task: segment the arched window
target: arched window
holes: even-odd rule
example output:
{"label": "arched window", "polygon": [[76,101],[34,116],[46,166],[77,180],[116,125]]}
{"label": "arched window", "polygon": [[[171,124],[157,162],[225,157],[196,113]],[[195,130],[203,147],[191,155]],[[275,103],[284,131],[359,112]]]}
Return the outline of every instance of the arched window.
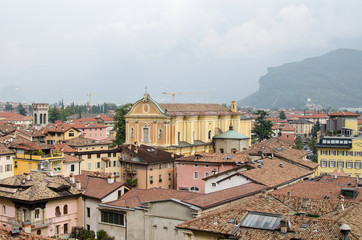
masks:
{"label": "arched window", "polygon": [[224,153],[224,149],[222,148],[220,148],[220,153]]}
{"label": "arched window", "polygon": [[57,217],[61,215],[60,208],[58,205],[55,210],[55,214]]}
{"label": "arched window", "polygon": [[2,214],[5,215],[6,215],[6,207],[7,206],[3,205],[2,210]]}
{"label": "arched window", "polygon": [[34,124],[36,125],[38,121],[37,120],[37,115],[38,114],[34,113]]}
{"label": "arched window", "polygon": [[64,205],[63,210],[63,214],[68,214],[68,206],[66,205]]}
{"label": "arched window", "polygon": [[232,148],[231,151],[234,155],[236,153],[236,149],[234,148]]}
{"label": "arched window", "polygon": [[39,124],[43,124],[42,123],[43,114],[40,114],[39,123]]}
{"label": "arched window", "polygon": [[162,129],[159,129],[158,139],[161,140],[162,140]]}
{"label": "arched window", "polygon": [[39,219],[40,215],[40,210],[39,209],[35,209],[34,213],[34,217],[35,219]]}
{"label": "arched window", "polygon": [[210,141],[211,137],[211,130],[209,130],[208,133],[208,138]]}
{"label": "arched window", "polygon": [[41,230],[37,230],[37,235],[41,235]]}
{"label": "arched window", "polygon": [[44,114],[43,117],[43,123],[46,124],[47,123],[46,119],[47,121],[46,114]]}
{"label": "arched window", "polygon": [[130,131],[130,138],[134,138],[134,128],[132,127]]}
{"label": "arched window", "polygon": [[195,186],[194,186],[189,189],[193,192],[199,192],[199,188]]}
{"label": "arched window", "polygon": [[143,143],[149,143],[150,141],[150,130],[148,126],[148,125],[145,124],[142,129],[143,139]]}

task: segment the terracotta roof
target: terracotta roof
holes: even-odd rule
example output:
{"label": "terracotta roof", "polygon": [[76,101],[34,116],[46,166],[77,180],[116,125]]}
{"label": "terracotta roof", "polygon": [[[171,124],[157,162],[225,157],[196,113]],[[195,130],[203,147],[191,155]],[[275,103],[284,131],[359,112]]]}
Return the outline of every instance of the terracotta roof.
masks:
{"label": "terracotta roof", "polygon": [[176,160],[176,161],[181,162],[197,162],[216,163],[230,163],[235,164],[235,162],[242,162],[242,161],[246,162],[249,160],[249,156],[247,153],[243,152],[239,152],[234,154],[216,153],[203,153],[192,155],[185,157],[181,157]]}
{"label": "terracotta roof", "polygon": [[[95,171],[82,170],[81,173],[83,175],[90,176],[88,177],[93,177],[93,178],[95,177],[103,179],[107,179],[109,177],[114,175],[111,173],[107,173],[103,172]],[[119,176],[114,176],[115,178]]]}
{"label": "terracotta roof", "polygon": [[[0,184],[0,197],[8,198],[15,200],[32,201],[49,200],[66,196],[72,196],[82,193],[72,186],[64,177],[60,176],[51,176],[44,172],[30,172],[31,181],[24,181],[24,175],[20,175],[3,179],[1,179]],[[63,190],[57,191],[53,189],[55,188],[64,186],[66,188]]]}
{"label": "terracotta roof", "polygon": [[15,154],[15,151],[8,148],[8,146],[7,148],[5,144],[1,143],[0,144],[0,155],[2,155]]}
{"label": "terracotta roof", "polygon": [[81,188],[86,191],[84,191],[83,195],[90,197],[96,198],[101,200],[103,198],[107,196],[114,191],[124,185],[124,183],[120,182],[115,182],[111,184],[110,185],[106,179],[105,179],[90,177],[84,174],[82,174],[80,175],[75,176],[75,180],[79,180],[81,184]]}
{"label": "terracotta roof", "polygon": [[16,130],[16,126],[15,128],[13,125],[6,123],[1,123],[0,126],[0,132],[5,133],[3,134],[8,134]]}
{"label": "terracotta roof", "polygon": [[327,118],[327,114],[323,113],[318,113],[320,114],[315,114],[307,116],[301,116],[298,118],[309,119],[320,119]]}
{"label": "terracotta roof", "polygon": [[[330,175],[326,175],[322,177],[319,181],[319,182],[323,182],[327,183],[329,182],[334,183],[340,186],[347,187],[355,187],[356,185],[356,178],[345,176],[337,176],[335,179],[331,173]],[[359,180],[359,184],[362,184],[362,180],[360,178]]]}
{"label": "terracotta roof", "polygon": [[[298,164],[306,167],[310,169],[314,169],[318,167],[319,165],[320,164],[311,161],[305,160],[304,160],[300,157],[298,158],[297,156],[300,154],[296,153],[296,155],[290,154],[289,155],[286,149],[285,151],[281,152],[275,153],[275,156],[280,158],[282,159],[289,160]],[[290,150],[296,150],[298,149],[287,149]],[[297,150],[299,151],[301,151],[301,150]]]}
{"label": "terracotta roof", "polygon": [[[259,183],[263,184],[270,187],[274,187],[296,179],[301,178],[305,176],[313,173],[313,171],[308,170],[299,166],[289,163],[278,158],[275,157],[271,159],[267,158],[263,158],[263,164],[261,168],[257,167],[257,163],[254,164],[255,168],[245,171],[240,172],[240,174]],[[280,165],[282,162],[282,168]]]}
{"label": "terracotta roof", "polygon": [[97,140],[86,138],[82,136],[80,137],[73,138],[67,141],[66,140],[66,144],[70,146],[71,147],[78,147],[87,146],[104,145],[109,145],[111,144],[110,141],[106,140]]}
{"label": "terracotta roof", "polygon": [[144,145],[138,145],[129,144],[121,146],[122,150],[131,154],[134,156],[136,156],[142,161],[149,164],[163,162],[171,162],[175,160],[178,156],[178,155],[159,149],[150,146]]}
{"label": "terracotta roof", "polygon": [[340,112],[336,112],[329,114],[328,115],[328,116],[333,117],[358,117],[361,115],[353,112],[343,111],[338,111]]}
{"label": "terracotta roof", "polygon": [[116,201],[108,202],[107,205],[122,207],[129,208],[133,208],[141,206],[141,203],[145,202],[165,200],[173,199],[177,199],[183,201],[187,199],[202,195],[201,193],[189,192],[177,190],[170,189],[156,188],[146,190],[144,189],[133,189],[129,191]]}
{"label": "terracotta roof", "polygon": [[167,110],[167,114],[170,115],[181,115],[179,116],[186,115],[239,115],[242,113],[238,112],[231,112],[229,108],[223,106],[218,104],[172,104],[168,103],[166,104],[158,104],[163,111]]}
{"label": "terracotta roof", "polygon": [[0,119],[3,121],[30,121],[32,120],[32,116],[26,116],[14,113],[15,112],[0,112]]}
{"label": "terracotta roof", "polygon": [[75,123],[71,125],[76,129],[89,129],[102,128],[106,128],[108,127],[100,124],[94,123],[87,124],[79,123]]}
{"label": "terracotta roof", "polygon": [[292,148],[292,144],[279,138],[270,138],[272,139],[265,140],[261,142],[254,144],[252,144],[251,148],[248,152],[252,154],[263,153],[272,153],[279,152],[279,151],[287,149]]}
{"label": "terracotta roof", "polygon": [[268,188],[265,186],[260,184],[252,183],[248,183],[242,185],[222,190],[202,195],[186,200],[184,201],[186,202],[204,209],[207,208],[218,205],[222,203],[234,201],[234,200],[239,199],[246,196],[255,194],[261,192],[262,190]]}
{"label": "terracotta roof", "polygon": [[64,151],[62,152],[66,153],[74,153],[77,151],[68,145],[64,143],[61,144],[55,144],[54,146],[54,150],[60,152]]}
{"label": "terracotta roof", "polygon": [[24,233],[26,232],[21,231],[19,237],[16,238],[12,237],[11,232],[12,229],[10,228],[6,228],[2,226],[0,226],[0,240],[53,240],[53,238],[51,238],[34,234]]}
{"label": "terracotta roof", "polygon": [[66,154],[63,156],[65,157],[64,162],[79,162],[84,160],[82,159],[80,159],[76,157]]}
{"label": "terracotta roof", "polygon": [[12,142],[10,142],[9,146],[10,148],[28,150],[44,150],[53,149],[54,147],[54,146],[41,143],[37,142],[33,142],[23,138],[19,137],[15,138],[14,138]]}
{"label": "terracotta roof", "polygon": [[75,129],[73,125],[71,124],[67,124],[64,123],[60,124],[50,124],[46,126],[40,130],[39,131],[43,133],[53,132],[58,133],[63,133],[71,129],[73,129],[77,131],[80,131],[76,129]]}
{"label": "terracotta roof", "polygon": [[296,130],[288,125],[285,125],[279,129],[283,130],[281,131],[294,131]]}

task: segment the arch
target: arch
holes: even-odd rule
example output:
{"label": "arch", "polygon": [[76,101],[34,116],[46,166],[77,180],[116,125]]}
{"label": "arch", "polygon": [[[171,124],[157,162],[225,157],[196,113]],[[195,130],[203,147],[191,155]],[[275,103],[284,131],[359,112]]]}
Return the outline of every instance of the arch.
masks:
{"label": "arch", "polygon": [[42,124],[43,114],[40,114],[39,117],[39,124]]}
{"label": "arch", "polygon": [[199,188],[195,186],[194,186],[189,189],[193,192],[199,192]]}
{"label": "arch", "polygon": [[2,214],[5,215],[6,215],[6,206],[4,204],[2,207]]}
{"label": "arch", "polygon": [[208,139],[211,140],[211,130],[209,130],[208,133]]}
{"label": "arch", "polygon": [[43,114],[43,123],[46,124],[47,124],[47,114]]}
{"label": "arch", "polygon": [[34,113],[34,122],[35,126],[38,122],[37,119],[38,121],[37,116],[37,115],[38,114]]}
{"label": "arch", "polygon": [[236,148],[232,148],[231,151],[232,154],[235,154],[237,152]]}
{"label": "arch", "polygon": [[142,127],[142,142],[145,143],[149,143],[150,141],[150,129],[149,125],[145,123]]}
{"label": "arch", "polygon": [[163,135],[162,129],[159,129],[158,138],[160,140],[162,140],[162,133]]}
{"label": "arch", "polygon": [[134,138],[134,129],[135,128],[131,127],[130,132],[130,138]]}
{"label": "arch", "polygon": [[35,219],[39,219],[40,217],[40,209],[35,209],[34,212],[34,217]]}
{"label": "arch", "polygon": [[68,214],[68,206],[66,205],[64,205],[63,210],[63,214]]}
{"label": "arch", "polygon": [[55,209],[55,216],[58,216],[56,217],[61,216],[60,208],[58,205]]}

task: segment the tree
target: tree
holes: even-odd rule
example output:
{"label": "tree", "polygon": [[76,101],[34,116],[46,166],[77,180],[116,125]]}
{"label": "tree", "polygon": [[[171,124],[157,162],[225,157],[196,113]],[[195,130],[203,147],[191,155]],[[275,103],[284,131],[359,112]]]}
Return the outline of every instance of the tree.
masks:
{"label": "tree", "polygon": [[319,130],[320,131],[321,130],[321,126],[319,120],[318,120],[316,124],[313,126],[312,130],[312,134],[313,138],[317,138],[317,134]]}
{"label": "tree", "polygon": [[20,115],[24,115],[25,116],[26,115],[26,111],[22,105],[20,102],[17,108],[17,110]]}
{"label": "tree", "polygon": [[273,133],[272,128],[273,124],[270,120],[266,120],[267,116],[268,118],[268,113],[262,110],[258,110],[256,114],[258,117],[256,118],[253,131],[256,137],[259,141],[259,142],[265,139],[270,139]]}
{"label": "tree", "polygon": [[132,104],[130,103],[128,103],[118,108],[114,111],[116,112],[114,118],[115,123],[113,131],[114,129],[116,132],[116,138],[114,142],[114,144],[120,145],[124,143],[125,142],[126,126],[125,119],[124,115],[128,113],[132,106]]}
{"label": "tree", "polygon": [[5,107],[5,111],[13,111],[14,110],[12,106],[9,102],[6,102]]}
{"label": "tree", "polygon": [[279,118],[283,120],[287,119],[287,118],[284,111],[281,111],[279,117]]}
{"label": "tree", "polygon": [[49,122],[53,123],[54,122],[57,120],[60,120],[60,113],[59,109],[54,106],[54,107],[49,109]]}
{"label": "tree", "polygon": [[295,142],[294,147],[295,148],[301,150],[303,149],[303,142],[301,137],[299,136],[298,136]]}

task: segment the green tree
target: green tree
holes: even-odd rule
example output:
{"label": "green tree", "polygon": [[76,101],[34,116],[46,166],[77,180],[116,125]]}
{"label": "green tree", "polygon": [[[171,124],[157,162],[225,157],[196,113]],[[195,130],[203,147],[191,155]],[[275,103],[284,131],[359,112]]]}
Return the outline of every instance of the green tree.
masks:
{"label": "green tree", "polygon": [[125,142],[126,126],[125,119],[124,115],[128,113],[132,106],[132,104],[130,103],[128,103],[116,109],[115,112],[114,120],[115,122],[114,129],[116,132],[116,138],[114,142],[114,144],[119,145],[123,144]]}
{"label": "green tree", "polygon": [[5,107],[5,111],[13,111],[14,110],[12,106],[9,102],[6,102]]}
{"label": "green tree", "polygon": [[17,108],[17,110],[20,115],[24,115],[25,116],[26,115],[26,111],[22,105],[20,102]]}
{"label": "green tree", "polygon": [[318,120],[316,124],[313,126],[312,130],[312,134],[313,138],[317,138],[317,134],[319,130],[320,131],[321,130],[321,126],[319,120]]}
{"label": "green tree", "polygon": [[281,111],[279,117],[279,118],[283,120],[286,119],[287,119],[287,118],[284,111]]}
{"label": "green tree", "polygon": [[295,142],[294,147],[295,148],[301,150],[303,149],[303,142],[301,137],[299,136],[298,136]]}
{"label": "green tree", "polygon": [[258,110],[255,114],[259,117],[256,118],[253,131],[255,135],[259,142],[265,139],[270,139],[273,133],[272,128],[273,124],[270,120],[266,120],[267,116],[268,118],[268,114],[267,112],[262,110]]}
{"label": "green tree", "polygon": [[53,123],[57,120],[60,120],[60,113],[59,109],[54,106],[53,108],[49,108],[49,122]]}

